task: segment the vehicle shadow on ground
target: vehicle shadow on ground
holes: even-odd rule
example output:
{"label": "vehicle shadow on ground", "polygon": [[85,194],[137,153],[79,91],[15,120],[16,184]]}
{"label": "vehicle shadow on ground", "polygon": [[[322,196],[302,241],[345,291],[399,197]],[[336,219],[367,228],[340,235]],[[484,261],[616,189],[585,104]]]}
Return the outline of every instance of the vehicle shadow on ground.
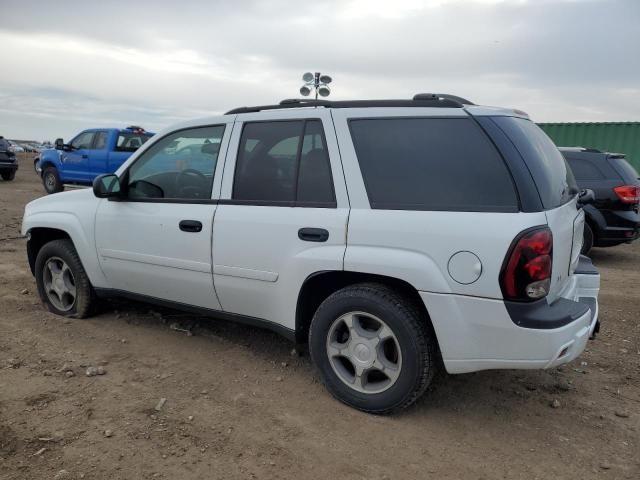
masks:
{"label": "vehicle shadow on ground", "polygon": [[589,254],[589,256],[596,267],[614,268],[629,271],[637,271],[637,253],[634,253],[633,246],[630,244],[624,244],[613,247],[601,248],[593,248]]}
{"label": "vehicle shadow on ground", "polygon": [[[566,378],[568,374],[562,370],[485,371],[459,375],[447,375],[442,365],[430,387],[420,400],[412,407],[396,414],[396,418],[412,418],[430,415],[435,412],[472,418],[523,412],[533,404],[546,408],[556,399],[572,395],[576,389]],[[149,328],[167,328],[179,334],[208,338],[249,349],[258,360],[267,364],[278,364],[291,357],[294,343],[272,332],[255,327],[213,318],[190,314],[133,301],[113,300],[104,304],[103,313],[115,320],[124,318],[127,323]],[[313,368],[307,351],[303,351],[300,364],[303,368],[289,373],[293,375],[317,375]],[[327,392],[327,399],[331,398]]]}

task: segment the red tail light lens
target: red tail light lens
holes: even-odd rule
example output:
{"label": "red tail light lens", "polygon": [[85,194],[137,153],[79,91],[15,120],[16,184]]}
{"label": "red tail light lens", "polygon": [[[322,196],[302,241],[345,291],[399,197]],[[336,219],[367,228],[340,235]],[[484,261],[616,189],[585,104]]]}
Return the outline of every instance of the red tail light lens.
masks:
{"label": "red tail light lens", "polygon": [[619,186],[612,189],[618,197],[621,202],[630,204],[639,203],[640,201],[640,187],[636,186],[628,185],[623,186]]}
{"label": "red tail light lens", "polygon": [[515,240],[505,260],[500,280],[502,291],[505,299],[523,301],[532,301],[546,296],[549,291],[552,269],[552,253],[553,239],[551,230],[547,227],[535,227],[537,228],[524,231]]}

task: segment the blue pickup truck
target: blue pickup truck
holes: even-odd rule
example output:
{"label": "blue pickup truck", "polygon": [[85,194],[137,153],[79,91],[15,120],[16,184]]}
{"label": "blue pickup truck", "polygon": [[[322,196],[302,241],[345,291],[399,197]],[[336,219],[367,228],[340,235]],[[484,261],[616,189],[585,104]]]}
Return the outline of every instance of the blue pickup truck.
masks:
{"label": "blue pickup truck", "polygon": [[132,126],[122,129],[114,129],[98,128],[86,130],[80,133],[67,144],[59,137],[55,143],[55,148],[42,151],[34,161],[34,167],[37,173],[41,176],[45,190],[50,194],[62,191],[65,184],[86,185],[91,185],[95,177],[102,174],[115,172],[126,159],[149,139],[153,134],[139,127]]}

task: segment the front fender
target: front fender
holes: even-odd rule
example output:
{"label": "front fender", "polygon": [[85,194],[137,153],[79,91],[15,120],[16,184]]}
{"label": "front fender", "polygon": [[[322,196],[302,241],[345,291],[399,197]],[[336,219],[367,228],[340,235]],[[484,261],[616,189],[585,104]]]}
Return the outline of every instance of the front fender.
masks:
{"label": "front fender", "polygon": [[[51,209],[37,209],[39,201],[35,201],[35,206],[31,204],[27,205],[22,225],[22,234],[29,238],[31,232],[35,229],[50,229],[65,232],[71,239],[92,285],[96,287],[108,288],[108,283],[100,267],[96,249],[94,236],[95,220],[95,209],[98,202],[87,202],[83,208],[78,208],[74,213]],[[62,197],[71,194],[84,193],[84,191],[57,194],[56,197]],[[48,199],[53,197],[44,197]]]}

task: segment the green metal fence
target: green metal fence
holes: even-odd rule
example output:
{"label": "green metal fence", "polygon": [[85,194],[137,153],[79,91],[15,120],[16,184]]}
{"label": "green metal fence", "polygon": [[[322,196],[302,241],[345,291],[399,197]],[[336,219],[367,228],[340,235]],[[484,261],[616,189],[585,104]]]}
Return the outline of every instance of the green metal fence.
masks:
{"label": "green metal fence", "polygon": [[539,125],[552,139],[559,146],[578,146],[594,148],[604,151],[626,154],[626,159],[635,166],[636,170],[640,170],[640,122],[602,122],[598,123],[540,123]]}

